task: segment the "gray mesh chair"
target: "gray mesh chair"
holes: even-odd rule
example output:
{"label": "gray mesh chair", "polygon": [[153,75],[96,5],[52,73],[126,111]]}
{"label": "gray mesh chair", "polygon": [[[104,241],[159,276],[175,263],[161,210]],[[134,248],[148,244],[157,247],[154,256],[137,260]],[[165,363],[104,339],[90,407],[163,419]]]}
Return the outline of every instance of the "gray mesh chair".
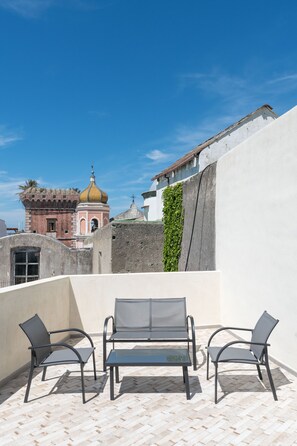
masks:
{"label": "gray mesh chair", "polygon": [[[272,331],[279,321],[270,316],[265,310],[253,329],[240,328],[236,327],[223,327],[215,331],[209,339],[207,349],[207,379],[209,379],[209,357],[215,366],[215,404],[217,401],[218,363],[231,363],[254,364],[257,368],[259,379],[262,380],[262,374],[260,368],[260,364],[266,367],[267,373],[274,399],[277,400],[276,392],[269,365],[268,354],[268,345],[267,341]],[[211,346],[210,345],[215,335],[224,330],[233,330],[250,331],[252,334],[251,341],[247,341],[239,340],[230,342],[221,347]],[[244,348],[232,347],[238,344],[244,344],[248,346],[248,348]]]}
{"label": "gray mesh chair", "polygon": [[[84,377],[83,370],[91,355],[93,356],[94,379],[97,379],[96,374],[95,357],[94,352],[95,348],[89,335],[82,330],[76,328],[62,329],[49,332],[37,314],[23,323],[19,324],[21,328],[28,338],[31,344],[29,348],[31,351],[31,363],[28,380],[28,383],[25,395],[24,402],[28,402],[28,398],[31,385],[34,368],[43,367],[42,381],[45,380],[46,371],[48,366],[53,366],[63,364],[80,364],[81,375],[82,395],[83,403],[86,402],[85,396]],[[90,340],[91,347],[77,349],[64,342],[51,343],[50,339],[50,335],[56,333],[70,332],[71,331],[79,332]],[[58,350],[54,349],[58,346]]]}

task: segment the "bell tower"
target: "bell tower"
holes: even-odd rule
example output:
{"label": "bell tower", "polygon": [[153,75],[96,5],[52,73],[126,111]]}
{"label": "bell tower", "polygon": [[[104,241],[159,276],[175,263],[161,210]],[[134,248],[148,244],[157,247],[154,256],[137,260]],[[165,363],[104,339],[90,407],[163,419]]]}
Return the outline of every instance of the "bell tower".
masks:
{"label": "bell tower", "polygon": [[104,226],[109,223],[109,215],[110,209],[107,203],[108,199],[107,193],[102,190],[97,186],[95,178],[94,167],[91,165],[91,173],[90,182],[87,188],[82,191],[79,197],[79,202],[76,209],[76,226],[77,248],[83,247],[84,240],[96,230]]}

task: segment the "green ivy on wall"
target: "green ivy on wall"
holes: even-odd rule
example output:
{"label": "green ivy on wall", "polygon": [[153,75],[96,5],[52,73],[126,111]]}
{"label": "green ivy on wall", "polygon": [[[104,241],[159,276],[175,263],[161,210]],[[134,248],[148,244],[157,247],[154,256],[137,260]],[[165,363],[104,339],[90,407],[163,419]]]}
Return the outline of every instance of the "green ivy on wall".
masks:
{"label": "green ivy on wall", "polygon": [[164,235],[163,261],[164,271],[168,272],[173,271],[178,271],[178,263],[181,252],[181,245],[182,239],[184,218],[182,202],[183,198],[183,190],[182,183],[179,183],[174,186],[168,186],[163,193],[163,213]]}

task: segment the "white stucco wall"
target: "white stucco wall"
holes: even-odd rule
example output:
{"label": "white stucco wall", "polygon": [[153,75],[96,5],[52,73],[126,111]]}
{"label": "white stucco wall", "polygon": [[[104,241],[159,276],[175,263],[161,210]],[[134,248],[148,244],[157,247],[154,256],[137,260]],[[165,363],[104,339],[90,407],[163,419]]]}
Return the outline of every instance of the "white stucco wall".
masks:
{"label": "white stucco wall", "polygon": [[215,325],[220,323],[220,305],[219,301],[220,285],[220,272],[200,272],[154,273],[82,275],[84,276],[70,276],[72,291],[72,310],[70,318],[71,322],[74,326],[81,326],[90,333],[102,332],[105,317],[114,313],[114,303],[116,297],[128,297],[132,298],[151,297],[187,297],[187,313],[194,316],[196,326]]}
{"label": "white stucco wall", "polygon": [[[62,276],[58,278],[45,279],[20,285],[0,289],[0,353],[1,357],[0,368],[0,382],[15,372],[30,360],[29,342],[19,326],[19,324],[25,321],[37,313],[42,319],[49,330],[53,330],[56,328],[66,328],[70,326],[69,314],[70,294],[70,285],[68,276]],[[64,333],[52,338],[54,342],[62,339],[65,335]]]}
{"label": "white stucco wall", "polygon": [[297,371],[297,325],[296,321],[297,309],[296,286],[297,266],[297,109],[296,107],[222,157],[217,163],[216,220],[216,253],[217,267],[222,273],[221,305],[222,311],[222,324],[241,326],[253,326],[259,315],[266,310],[281,321],[271,336],[271,354],[293,369]]}
{"label": "white stucco wall", "polygon": [[194,175],[203,170],[209,165],[216,161],[239,144],[244,141],[275,120],[276,116],[273,112],[266,108],[261,108],[255,113],[248,117],[242,122],[201,151],[199,155],[198,162],[196,158],[185,165],[168,174],[168,180],[164,178],[160,178],[156,186],[157,196],[150,200],[150,203],[146,202],[144,204],[149,206],[147,213],[147,220],[151,221],[156,220],[161,220],[163,216],[162,214],[163,208],[162,195],[165,188],[169,185],[173,185],[179,182],[183,182],[189,179]]}
{"label": "white stucco wall", "polygon": [[203,170],[210,164],[218,160],[219,158],[242,142],[246,140],[251,136],[275,120],[276,118],[273,114],[268,111],[259,110],[259,111],[228,133],[223,137],[204,149],[199,156],[199,171]]}
{"label": "white stucco wall", "polygon": [[[43,320],[49,330],[72,327],[82,328],[90,333],[102,333],[105,317],[114,313],[114,302],[116,297],[187,297],[187,307],[188,313],[194,316],[196,326],[220,324],[220,305],[219,301],[220,285],[220,272],[187,272],[185,273],[152,273],[130,274],[101,274],[73,276],[62,276],[49,279],[45,279],[21,285],[0,289],[0,353],[2,360],[0,364],[0,383],[30,361],[29,342],[19,326],[19,322],[23,322],[37,313]],[[53,341],[57,341],[66,336],[62,333],[53,337]]]}

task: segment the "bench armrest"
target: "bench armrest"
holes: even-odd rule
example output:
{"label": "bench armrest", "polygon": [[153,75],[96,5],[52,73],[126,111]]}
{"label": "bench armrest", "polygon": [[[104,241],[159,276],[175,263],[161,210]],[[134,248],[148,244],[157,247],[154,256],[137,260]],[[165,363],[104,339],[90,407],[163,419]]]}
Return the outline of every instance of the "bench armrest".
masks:
{"label": "bench armrest", "polygon": [[103,334],[103,338],[106,339],[107,335],[108,323],[111,318],[112,322],[112,333],[115,333],[115,328],[114,317],[110,315],[111,316],[106,317],[104,324]]}
{"label": "bench armrest", "polygon": [[[195,328],[194,319],[192,315],[188,315],[186,319],[187,321],[187,328],[189,332],[189,327],[190,329],[191,327],[192,339],[195,344]],[[190,324],[190,327],[189,326]]]}

